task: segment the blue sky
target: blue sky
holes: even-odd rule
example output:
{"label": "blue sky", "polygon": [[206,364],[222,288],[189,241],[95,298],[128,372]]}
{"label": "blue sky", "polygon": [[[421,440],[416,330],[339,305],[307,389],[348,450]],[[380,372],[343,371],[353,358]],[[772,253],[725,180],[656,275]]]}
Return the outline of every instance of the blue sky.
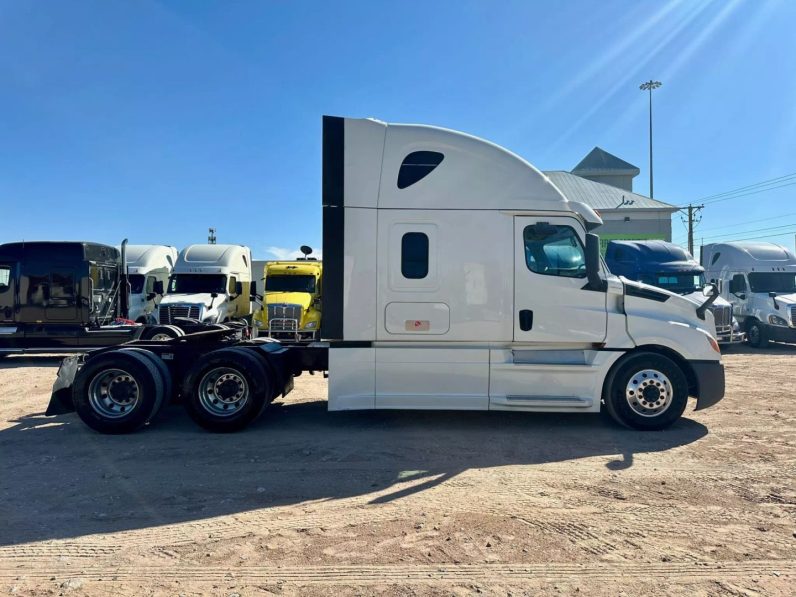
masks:
{"label": "blue sky", "polygon": [[[655,93],[655,197],[677,205],[796,172],[796,78],[794,74],[796,2],[751,0],[483,2],[300,2],[114,1],[33,2],[0,0],[0,242],[22,239],[84,239],[117,244],[124,236],[134,243],[166,243],[180,247],[205,240],[208,226],[216,226],[219,242],[247,243],[261,259],[307,244],[321,248],[320,127],[322,114],[435,124],[469,132],[508,147],[542,169],[571,169],[595,144],[642,168],[634,190],[648,193],[647,100],[637,84],[654,77],[664,83]],[[719,240],[782,233],[772,239],[792,246],[796,227],[796,184],[796,178],[784,178],[780,188],[708,204],[695,237]],[[674,240],[684,240],[684,228],[675,218]]]}

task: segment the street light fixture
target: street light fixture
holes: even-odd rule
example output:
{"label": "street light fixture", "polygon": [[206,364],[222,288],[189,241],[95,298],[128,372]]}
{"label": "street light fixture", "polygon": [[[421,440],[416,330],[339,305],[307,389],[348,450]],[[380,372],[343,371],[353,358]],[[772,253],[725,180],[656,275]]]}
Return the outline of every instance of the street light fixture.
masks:
{"label": "street light fixture", "polygon": [[652,129],[652,91],[658,88],[663,84],[659,81],[650,80],[643,83],[638,87],[643,91],[649,91],[649,143],[650,183],[650,197],[654,198],[653,185],[653,152]]}

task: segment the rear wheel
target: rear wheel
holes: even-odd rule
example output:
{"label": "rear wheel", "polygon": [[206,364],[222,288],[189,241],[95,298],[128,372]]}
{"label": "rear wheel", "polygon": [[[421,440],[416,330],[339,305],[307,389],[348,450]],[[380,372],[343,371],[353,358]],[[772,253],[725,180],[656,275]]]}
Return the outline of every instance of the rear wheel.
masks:
{"label": "rear wheel", "polygon": [[77,375],[73,387],[73,402],[77,413],[83,422],[98,432],[112,434],[129,433],[148,423],[157,412],[165,397],[165,388],[160,371],[149,358],[137,351],[115,350],[91,359],[83,366]]}
{"label": "rear wheel", "polygon": [[142,340],[163,341],[168,341],[185,335],[184,331],[175,325],[158,325],[144,331],[142,335]]}
{"label": "rear wheel", "polygon": [[639,353],[627,357],[618,367],[612,375],[603,397],[607,412],[615,421],[627,427],[643,430],[654,430],[666,428],[675,422],[685,410],[688,396],[688,383],[685,374],[675,362],[664,356],[652,353]]}
{"label": "rear wheel", "polygon": [[759,348],[765,348],[768,346],[769,340],[767,331],[764,325],[757,320],[751,320],[747,328],[747,340],[752,347]]}
{"label": "rear wheel", "polygon": [[161,358],[152,352],[141,348],[130,347],[120,349],[120,352],[127,352],[132,351],[140,354],[153,363],[158,370],[163,387],[163,396],[161,401],[156,407],[150,420],[154,418],[164,407],[170,403],[173,397],[173,384],[171,372]]}
{"label": "rear wheel", "polygon": [[194,421],[204,428],[216,432],[229,432],[241,430],[258,417],[272,397],[272,384],[264,363],[250,350],[239,348],[228,348],[214,351],[201,357],[186,375],[183,390],[184,405],[188,413]]}

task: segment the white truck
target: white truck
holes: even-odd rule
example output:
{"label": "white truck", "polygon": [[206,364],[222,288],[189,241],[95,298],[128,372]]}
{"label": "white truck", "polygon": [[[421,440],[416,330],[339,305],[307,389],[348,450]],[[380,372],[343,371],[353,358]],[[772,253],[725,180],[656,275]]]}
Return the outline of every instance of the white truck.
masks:
{"label": "white truck", "polygon": [[170,278],[166,295],[160,303],[158,313],[158,324],[174,324],[177,318],[187,318],[206,323],[220,323],[243,319],[252,313],[250,293],[252,279],[251,268],[251,250],[243,245],[219,244],[195,244],[184,248],[180,253]]}
{"label": "white truck", "polygon": [[[448,409],[596,413],[604,408],[619,424],[638,429],[664,429],[684,413],[689,396],[695,397],[697,410],[716,404],[724,395],[724,373],[709,306],[717,294],[714,287],[702,305],[671,292],[611,276],[600,260],[599,237],[589,232],[602,222],[589,206],[569,201],[545,175],[517,155],[474,136],[430,126],[389,124],[375,120],[323,117],[323,168],[324,342],[288,347],[272,340],[223,341],[224,330],[191,335],[169,342],[135,342],[119,350],[97,351],[63,364],[54,388],[52,412],[63,412],[70,400],[86,424],[105,432],[133,431],[151,419],[159,409],[158,390],[173,381],[190,416],[207,430],[226,431],[241,429],[258,416],[267,403],[293,389],[293,377],[304,371],[329,370],[328,409],[333,411],[363,409]],[[166,366],[165,381],[151,384],[148,373],[134,363],[130,350]],[[123,369],[141,391],[131,392],[127,375],[118,390],[98,382]],[[118,418],[110,420],[91,404],[109,405]],[[119,415],[116,393],[126,409]]]}
{"label": "white truck", "polygon": [[138,323],[156,323],[156,311],[164,295],[170,276],[178,257],[178,252],[175,247],[163,245],[127,245],[126,253],[127,257],[126,261],[129,286],[129,295],[128,318]]}
{"label": "white truck", "polygon": [[717,284],[722,297],[733,305],[733,312],[746,332],[748,342],[754,347],[766,347],[769,341],[796,342],[796,255],[785,247],[769,242],[738,241],[734,242],[707,244],[702,247],[701,262],[706,271],[706,277]]}

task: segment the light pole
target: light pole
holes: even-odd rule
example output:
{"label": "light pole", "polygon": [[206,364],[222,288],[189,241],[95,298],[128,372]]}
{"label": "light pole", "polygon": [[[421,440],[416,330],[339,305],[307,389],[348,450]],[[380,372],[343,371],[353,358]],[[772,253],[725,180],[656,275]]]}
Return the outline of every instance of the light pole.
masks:
{"label": "light pole", "polygon": [[642,83],[639,88],[644,91],[645,90],[649,91],[649,152],[650,174],[649,173],[650,181],[650,197],[654,198],[653,185],[653,152],[652,129],[652,91],[660,87],[662,83],[658,81],[650,80],[649,81]]}

